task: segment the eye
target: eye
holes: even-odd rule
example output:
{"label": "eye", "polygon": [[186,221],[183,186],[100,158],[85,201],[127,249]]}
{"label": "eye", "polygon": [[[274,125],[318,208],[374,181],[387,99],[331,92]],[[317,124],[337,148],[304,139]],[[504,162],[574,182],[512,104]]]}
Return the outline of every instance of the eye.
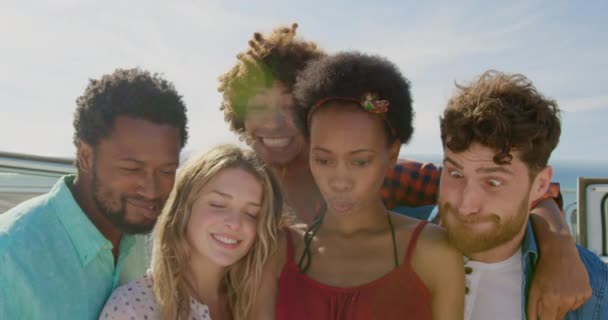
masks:
{"label": "eye", "polygon": [[489,179],[487,183],[489,183],[487,184],[493,187],[497,187],[502,186],[503,182],[501,180],[497,179]]}
{"label": "eye", "polygon": [[140,168],[136,167],[135,168],[127,167],[122,167],[121,170],[128,172],[136,172],[140,170]]}
{"label": "eye", "polygon": [[261,106],[257,105],[259,106],[253,106],[249,107],[249,112],[256,113],[262,113],[269,109],[269,108],[265,106]]}
{"label": "eye", "polygon": [[328,159],[322,158],[314,158],[315,163],[319,164],[320,165],[328,165],[330,161]]}
{"label": "eye", "polygon": [[209,205],[214,208],[224,208],[226,207],[223,203],[211,202],[210,201]]}
{"label": "eye", "polygon": [[449,170],[448,173],[449,176],[455,178],[461,178],[463,177],[462,173],[458,172],[460,171],[454,170]]}
{"label": "eye", "polygon": [[257,220],[258,216],[258,212],[257,211],[255,212],[245,212],[246,215],[251,218],[255,220]]}
{"label": "eye", "polygon": [[352,161],[352,164],[356,166],[363,167],[369,164],[370,162],[369,160],[357,159]]}
{"label": "eye", "polygon": [[170,175],[168,176],[174,175],[176,174],[176,170],[165,170],[160,172],[164,175]]}

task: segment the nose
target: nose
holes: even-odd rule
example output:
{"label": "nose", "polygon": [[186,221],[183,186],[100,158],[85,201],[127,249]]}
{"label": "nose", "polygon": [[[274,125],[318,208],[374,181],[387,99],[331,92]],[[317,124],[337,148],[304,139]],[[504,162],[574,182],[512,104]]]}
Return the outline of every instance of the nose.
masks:
{"label": "nose", "polygon": [[353,187],[353,183],[352,179],[348,176],[348,172],[342,165],[338,165],[335,171],[334,170],[334,175],[330,179],[329,184],[332,189],[337,192],[341,193],[350,191]]}
{"label": "nose", "polygon": [[454,204],[458,210],[460,214],[467,216],[470,215],[475,214],[480,212],[480,207],[482,194],[474,185],[473,183],[466,183],[460,191],[460,196],[458,200],[458,203]]}
{"label": "nose", "polygon": [[154,172],[146,171],[141,175],[139,179],[138,190],[138,194],[143,197],[150,200],[158,198],[158,184],[156,176]]}
{"label": "nose", "polygon": [[270,130],[274,130],[279,129],[283,127],[291,120],[291,116],[286,109],[276,107],[278,108],[272,108],[268,110],[261,124],[265,129]]}
{"label": "nose", "polygon": [[224,218],[224,222],[230,229],[234,230],[238,230],[241,228],[242,222],[242,216],[240,212],[234,211],[229,211],[231,212],[227,212]]}

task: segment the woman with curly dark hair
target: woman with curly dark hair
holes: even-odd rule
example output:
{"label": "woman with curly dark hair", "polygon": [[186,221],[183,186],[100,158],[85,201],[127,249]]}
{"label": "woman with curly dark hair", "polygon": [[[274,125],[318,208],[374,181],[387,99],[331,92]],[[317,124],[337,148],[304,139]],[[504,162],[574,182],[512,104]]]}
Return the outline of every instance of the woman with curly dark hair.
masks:
{"label": "woman with curly dark hair", "polygon": [[382,201],[380,192],[385,172],[395,164],[401,145],[410,139],[412,132],[412,109],[409,83],[392,63],[383,58],[355,53],[342,53],[311,63],[300,75],[294,90],[296,100],[303,110],[300,114],[310,146],[310,169],[324,199],[325,209],[309,227],[287,228],[279,244],[281,251],[270,260],[268,270],[272,280],[265,281],[258,310],[260,318],[270,316],[282,319],[463,319],[464,297],[464,275],[462,254],[449,245],[444,231],[437,226],[387,210]]}

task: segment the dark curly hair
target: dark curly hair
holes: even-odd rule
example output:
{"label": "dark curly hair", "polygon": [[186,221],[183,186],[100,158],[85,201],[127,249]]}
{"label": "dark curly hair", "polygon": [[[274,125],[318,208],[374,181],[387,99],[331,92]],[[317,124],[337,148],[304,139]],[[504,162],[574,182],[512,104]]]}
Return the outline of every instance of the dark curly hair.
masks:
{"label": "dark curly hair", "polygon": [[458,94],[451,99],[440,120],[441,136],[444,147],[456,152],[462,152],[475,142],[493,149],[496,153],[493,160],[496,164],[509,164],[512,159],[512,149],[518,150],[521,155],[521,160],[529,167],[532,178],[541,169],[545,167],[552,152],[558,143],[561,132],[560,112],[556,101],[546,98],[538,92],[530,80],[520,74],[508,74],[496,71],[487,71],[468,86],[457,84]]}
{"label": "dark curly hair", "polygon": [[270,88],[275,81],[279,81],[289,88],[293,87],[297,75],[310,61],[322,57],[326,54],[314,43],[296,38],[296,30],[298,25],[294,23],[291,27],[278,27],[266,38],[259,32],[254,33],[253,37],[249,42],[248,50],[237,55],[237,64],[227,72],[219,77],[220,84],[217,90],[224,95],[220,108],[224,113],[224,117],[233,131],[241,134],[244,130],[244,119],[247,113],[247,102],[263,88]]}
{"label": "dark curly hair", "polygon": [[305,70],[301,72],[294,88],[296,103],[300,109],[298,118],[306,136],[310,135],[308,125],[309,112],[315,112],[310,108],[325,98],[334,97],[363,101],[368,93],[374,94],[378,99],[386,100],[390,103],[385,118],[393,132],[389,132],[389,143],[396,138],[403,143],[407,143],[411,137],[413,130],[412,124],[414,113],[412,107],[412,100],[410,92],[410,84],[393,63],[382,57],[374,55],[368,55],[357,52],[343,52],[312,62]]}
{"label": "dark curly hair", "polygon": [[77,147],[79,141],[83,141],[94,147],[104,138],[110,135],[116,118],[120,116],[127,116],[146,120],[160,124],[168,124],[180,130],[182,148],[186,144],[188,137],[186,107],[181,97],[174,88],[173,84],[163,79],[157,74],[152,74],[138,68],[132,69],[116,69],[111,75],[105,75],[99,80],[91,79],[83,95],[76,99],[77,106],[73,123],[75,131],[73,141]]}

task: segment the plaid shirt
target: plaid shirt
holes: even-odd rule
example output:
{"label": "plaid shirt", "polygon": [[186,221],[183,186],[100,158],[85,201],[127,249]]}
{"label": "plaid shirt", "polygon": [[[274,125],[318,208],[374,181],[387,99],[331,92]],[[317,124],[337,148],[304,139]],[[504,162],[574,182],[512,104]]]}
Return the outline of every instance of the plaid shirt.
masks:
{"label": "plaid shirt", "polygon": [[[384,202],[387,208],[391,209],[399,205],[416,206],[432,205],[437,203],[439,184],[442,168],[432,163],[423,163],[410,160],[400,160],[393,169],[388,171],[381,192]],[[546,199],[553,198],[561,209],[563,209],[563,201],[560,189],[559,183],[551,183],[551,184],[546,194],[534,204],[534,206],[540,201]]]}

